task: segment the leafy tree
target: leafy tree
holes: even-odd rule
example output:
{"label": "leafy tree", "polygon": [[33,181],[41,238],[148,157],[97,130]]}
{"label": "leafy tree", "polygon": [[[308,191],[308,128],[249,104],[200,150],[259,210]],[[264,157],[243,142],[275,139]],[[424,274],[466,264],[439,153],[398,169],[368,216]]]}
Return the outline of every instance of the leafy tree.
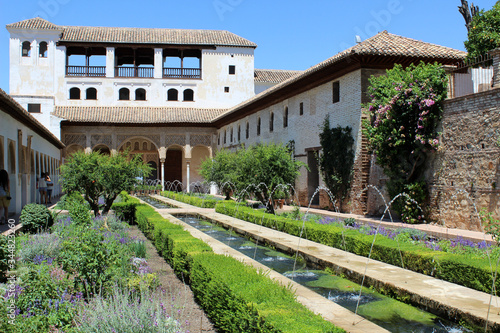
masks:
{"label": "leafy tree", "polygon": [[237,172],[236,185],[238,189],[242,190],[248,187],[262,204],[266,205],[268,212],[274,213],[274,208],[272,204],[269,204],[272,192],[279,185],[293,184],[300,173],[299,169],[306,164],[298,161],[295,161],[289,149],[281,144],[268,143],[270,144],[257,144],[238,152],[237,165],[238,165]]}
{"label": "leafy tree", "polygon": [[230,196],[232,188],[230,184],[234,184],[236,177],[236,169],[237,167],[236,154],[224,149],[218,151],[214,158],[208,158],[201,164],[200,174],[207,182],[216,184],[221,191],[226,194],[226,200],[230,200]]}
{"label": "leafy tree", "polygon": [[[424,165],[430,152],[436,150],[439,145],[437,127],[442,116],[442,103],[447,93],[447,79],[444,69],[438,64],[424,64],[423,62],[418,65],[411,65],[405,69],[400,65],[395,65],[393,69],[387,71],[387,76],[371,77],[370,82],[369,92],[372,99],[368,106],[372,116],[371,121],[364,121],[364,131],[368,138],[370,148],[376,155],[376,160],[390,179],[387,184],[389,194],[393,197],[402,192],[406,192],[418,202],[423,203],[426,199],[424,176]],[[402,213],[404,222],[415,222],[424,219],[415,204],[408,202],[396,204],[395,209]]]}
{"label": "leafy tree", "polygon": [[[203,162],[201,167],[200,174],[209,182],[213,181],[220,187],[227,182],[233,183],[238,191],[243,192],[244,189],[254,194],[258,200],[262,202],[267,208],[269,212],[274,213],[273,205],[269,205],[272,191],[280,184],[284,185],[293,183],[299,174],[299,170],[304,164],[294,160],[291,153],[288,148],[280,144],[278,145],[272,143],[268,144],[259,144],[234,152],[223,150],[219,151],[212,160],[208,159]],[[229,199],[228,192],[232,188],[224,187],[226,194],[226,199]]]}
{"label": "leafy tree", "polygon": [[351,128],[338,126],[335,128],[330,128],[330,121],[328,115],[323,122],[323,129],[320,135],[320,143],[322,147],[322,152],[319,159],[319,166],[322,173],[323,179],[327,187],[338,200],[339,204],[339,208],[342,212],[342,203],[348,195],[351,183],[353,173],[354,155],[353,144],[354,146],[354,140],[351,133]]}
{"label": "leafy tree", "polygon": [[466,48],[468,52],[468,58],[470,59],[484,54],[500,46],[500,1],[498,1],[491,10],[486,11],[482,10],[472,18],[471,27],[468,33],[468,40],[464,42]]}
{"label": "leafy tree", "polygon": [[94,212],[95,216],[99,216],[99,197],[104,198],[104,208],[102,212],[104,215],[108,213],[113,202],[121,191],[131,191],[138,182],[138,177],[146,177],[151,173],[151,168],[143,162],[140,156],[136,155],[129,159],[126,153],[120,153],[111,156],[93,152],[89,154],[82,152],[74,152],[61,167],[62,189],[69,193],[76,192],[83,193],[85,200],[89,203],[91,208]]}

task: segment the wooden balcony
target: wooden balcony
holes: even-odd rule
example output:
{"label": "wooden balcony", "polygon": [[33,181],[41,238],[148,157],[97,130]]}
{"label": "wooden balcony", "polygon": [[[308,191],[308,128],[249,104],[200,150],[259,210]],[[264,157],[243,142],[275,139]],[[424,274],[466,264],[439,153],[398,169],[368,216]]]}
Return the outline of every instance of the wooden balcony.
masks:
{"label": "wooden balcony", "polygon": [[115,77],[123,77],[148,78],[153,78],[154,76],[154,68],[152,67],[123,67],[117,66],[119,67],[115,67]]}
{"label": "wooden balcony", "polygon": [[189,79],[201,79],[201,68],[163,68],[163,78],[168,78]]}
{"label": "wooden balcony", "polygon": [[66,66],[66,76],[75,77],[105,77],[106,75],[106,66],[68,66],[70,65]]}

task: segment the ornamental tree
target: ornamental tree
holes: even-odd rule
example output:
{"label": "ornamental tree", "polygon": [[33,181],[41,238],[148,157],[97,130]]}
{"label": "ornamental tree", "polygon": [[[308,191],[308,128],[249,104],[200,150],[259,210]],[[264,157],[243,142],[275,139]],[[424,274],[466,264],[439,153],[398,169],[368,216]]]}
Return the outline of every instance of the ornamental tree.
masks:
{"label": "ornamental tree", "polygon": [[99,216],[99,198],[104,198],[104,207],[101,214],[106,215],[109,211],[113,202],[121,191],[129,191],[133,189],[141,177],[146,177],[151,173],[151,168],[143,162],[140,155],[135,155],[130,159],[126,153],[119,153],[115,155],[103,155],[98,152],[93,152],[89,154],[82,152],[74,152],[60,168],[61,176],[62,189],[68,193],[75,192],[81,192],[93,211],[95,216]]}
{"label": "ornamental tree", "polygon": [[267,143],[269,144],[258,144],[237,152],[237,162],[238,166],[236,184],[237,188],[241,190],[247,189],[252,192],[260,202],[266,206],[269,213],[274,213],[274,208],[272,204],[269,204],[272,195],[276,190],[283,191],[283,189],[277,189],[278,185],[294,184],[295,181],[300,174],[299,169],[305,164],[294,159],[289,149],[281,144]]}
{"label": "ornamental tree", "polygon": [[218,187],[226,196],[225,200],[230,200],[230,195],[233,188],[230,186],[236,181],[236,171],[237,165],[236,154],[224,149],[218,151],[214,158],[208,158],[203,161],[199,171],[201,176],[209,183],[215,183]]}
{"label": "ornamental tree", "polygon": [[[234,185],[236,190],[240,192],[246,191],[254,194],[257,199],[267,207],[268,212],[274,213],[273,205],[269,205],[269,201],[277,186],[280,185],[293,184],[298,176],[300,167],[304,166],[303,163],[294,160],[292,154],[287,147],[280,144],[268,143],[270,144],[258,144],[245,149],[243,148],[235,152],[224,150],[219,151],[213,159],[208,159],[203,162],[199,173],[204,177],[206,181],[215,182],[226,194],[226,199],[229,199],[228,192],[232,189],[228,186],[224,186],[225,183],[230,182]],[[243,197],[247,194],[243,192]],[[281,191],[284,189],[277,189]]]}
{"label": "ornamental tree", "polygon": [[352,179],[354,159],[355,155],[353,150],[354,140],[351,133],[351,128],[338,126],[335,128],[330,128],[330,123],[328,115],[324,120],[322,132],[320,134],[320,143],[322,147],[322,152],[319,158],[319,166],[326,186],[339,202],[339,210],[342,211],[342,207],[343,201],[347,198]]}
{"label": "ornamental tree", "polygon": [[[364,132],[367,136],[370,150],[375,153],[377,163],[383,168],[385,173],[390,179],[387,184],[389,195],[393,197],[400,193],[405,192],[422,205],[427,196],[425,189],[424,176],[424,165],[430,152],[435,151],[439,144],[437,128],[442,116],[442,104],[447,94],[447,79],[444,69],[438,64],[426,64],[422,62],[418,65],[410,65],[408,69],[396,64],[393,69],[387,71],[387,76],[371,77],[369,91],[371,101],[368,105],[372,120],[364,122]],[[415,205],[407,201],[402,203],[395,203],[396,210],[401,214],[404,222],[417,222],[423,220],[422,212],[416,209]]]}
{"label": "ornamental tree", "polygon": [[468,33],[468,40],[463,43],[468,52],[468,58],[471,59],[484,54],[493,49],[500,47],[500,1],[498,1],[491,10],[486,11],[482,10],[476,15],[472,19]]}

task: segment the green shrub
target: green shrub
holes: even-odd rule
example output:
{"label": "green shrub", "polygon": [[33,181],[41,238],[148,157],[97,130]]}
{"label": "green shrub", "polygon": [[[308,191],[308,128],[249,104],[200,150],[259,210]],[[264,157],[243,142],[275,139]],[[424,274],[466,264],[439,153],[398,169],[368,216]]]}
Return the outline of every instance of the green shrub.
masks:
{"label": "green shrub", "polygon": [[[30,331],[46,331],[52,325],[62,328],[68,328],[72,326],[72,320],[81,299],[78,295],[74,282],[74,276],[70,274],[57,265],[53,264],[43,264],[30,267],[28,271],[21,275],[21,283],[17,293],[18,295],[15,304],[20,313],[17,317],[16,323],[26,327],[35,327],[38,329]],[[36,317],[31,319],[26,320],[26,317]],[[26,321],[24,324],[18,322]]]}
{"label": "green shrub", "polygon": [[137,223],[135,214],[136,206],[140,204],[140,201],[136,199],[131,197],[125,192],[121,192],[119,197],[120,201],[113,203],[112,208],[115,212],[115,215],[119,217],[123,221],[127,221],[130,225],[134,225]]}
{"label": "green shrub", "polygon": [[77,202],[81,202],[79,203],[85,204],[90,208],[90,207],[81,194],[82,193],[76,192],[72,192],[70,193],[64,194],[60,199],[56,206],[56,208],[66,210],[68,210],[72,203]]}
{"label": "green shrub", "polygon": [[105,294],[111,290],[114,284],[127,277],[130,271],[128,248],[121,245],[115,234],[87,228],[73,228],[65,238],[62,244],[62,248],[58,259],[62,264],[64,269],[77,274],[77,282],[84,286],[85,296],[102,293]]}
{"label": "green shrub", "polygon": [[162,191],[161,195],[171,199],[202,208],[214,208],[219,200],[213,198],[200,197],[194,194],[187,194],[176,192],[166,191]]}
{"label": "green shrub", "polygon": [[52,215],[46,206],[38,204],[33,203],[24,206],[21,212],[20,219],[24,232],[29,233],[35,233],[42,229],[46,229],[53,224],[53,219]]}
{"label": "green shrub", "polygon": [[89,209],[88,205],[77,200],[73,201],[69,201],[70,203],[69,207],[67,207],[69,215],[74,224],[78,226],[90,226],[92,220],[91,213]]}

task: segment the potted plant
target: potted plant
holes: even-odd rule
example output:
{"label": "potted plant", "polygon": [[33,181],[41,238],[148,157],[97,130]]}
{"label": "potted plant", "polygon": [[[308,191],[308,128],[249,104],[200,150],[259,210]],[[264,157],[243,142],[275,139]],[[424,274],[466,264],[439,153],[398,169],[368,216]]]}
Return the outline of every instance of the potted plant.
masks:
{"label": "potted plant", "polygon": [[156,190],[156,194],[159,195],[161,191],[162,187],[162,186],[161,184],[157,184],[155,188]]}
{"label": "potted plant", "polygon": [[285,192],[280,190],[281,191],[276,191],[274,195],[274,207],[282,209],[285,201],[286,195],[286,193]]}

